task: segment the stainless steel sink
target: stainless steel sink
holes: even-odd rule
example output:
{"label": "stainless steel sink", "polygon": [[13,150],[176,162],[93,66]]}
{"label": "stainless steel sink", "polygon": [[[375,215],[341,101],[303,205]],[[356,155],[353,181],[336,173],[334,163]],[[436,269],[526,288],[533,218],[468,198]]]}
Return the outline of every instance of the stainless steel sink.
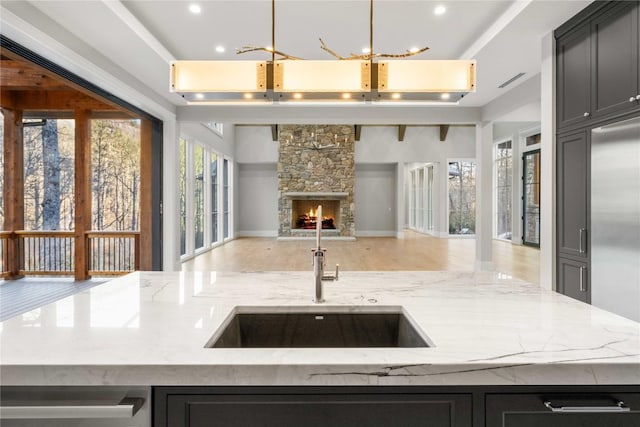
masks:
{"label": "stainless steel sink", "polygon": [[345,348],[368,347],[428,347],[433,346],[429,339],[413,322],[401,307],[392,307],[313,306],[309,307],[236,307],[205,346],[211,348]]}

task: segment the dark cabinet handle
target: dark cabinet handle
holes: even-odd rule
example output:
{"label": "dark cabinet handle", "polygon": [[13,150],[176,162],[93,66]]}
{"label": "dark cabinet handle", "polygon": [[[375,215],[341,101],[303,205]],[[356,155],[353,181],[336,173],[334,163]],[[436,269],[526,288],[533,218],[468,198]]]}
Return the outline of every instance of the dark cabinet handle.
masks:
{"label": "dark cabinet handle", "polygon": [[590,413],[613,412],[630,412],[630,408],[625,405],[623,401],[617,401],[617,404],[614,406],[558,406],[554,405],[549,401],[544,401],[544,405],[553,412],[560,413]]}

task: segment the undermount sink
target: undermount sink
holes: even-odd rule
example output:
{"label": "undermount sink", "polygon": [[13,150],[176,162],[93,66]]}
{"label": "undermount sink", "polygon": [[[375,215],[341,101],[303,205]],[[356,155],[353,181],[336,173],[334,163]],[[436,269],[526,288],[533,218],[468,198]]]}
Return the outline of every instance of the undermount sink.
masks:
{"label": "undermount sink", "polygon": [[429,339],[413,322],[401,307],[387,307],[321,306],[307,307],[236,307],[205,346],[211,348],[341,348],[374,347],[428,347],[433,346]]}

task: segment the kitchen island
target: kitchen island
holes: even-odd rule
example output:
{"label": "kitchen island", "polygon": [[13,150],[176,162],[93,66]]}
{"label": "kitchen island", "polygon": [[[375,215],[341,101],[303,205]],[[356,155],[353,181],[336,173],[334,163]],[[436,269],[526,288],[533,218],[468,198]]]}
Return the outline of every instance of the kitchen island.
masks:
{"label": "kitchen island", "polygon": [[[257,272],[235,273],[197,272],[139,272],[124,276],[2,323],[0,359],[2,386],[147,386],[312,386],[459,387],[492,386],[626,386],[625,391],[640,391],[640,324],[547,290],[498,273],[444,272],[343,272],[338,282],[324,282],[324,304],[313,304],[314,285],[312,272]],[[321,312],[334,307],[379,307],[400,307],[428,337],[433,346],[418,348],[205,348],[208,341],[236,308],[288,307]]]}

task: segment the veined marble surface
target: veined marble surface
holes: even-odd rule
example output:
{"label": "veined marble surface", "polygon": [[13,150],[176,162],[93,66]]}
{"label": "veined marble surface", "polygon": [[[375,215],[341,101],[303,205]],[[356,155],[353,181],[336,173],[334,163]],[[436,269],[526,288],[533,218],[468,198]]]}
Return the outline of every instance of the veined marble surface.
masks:
{"label": "veined marble surface", "polygon": [[2,385],[447,385],[640,384],[640,324],[539,287],[497,273],[413,272],[342,272],[338,282],[324,282],[325,306],[402,306],[436,345],[432,348],[212,349],[203,347],[236,306],[313,306],[314,285],[312,272],[225,273],[207,272],[143,272],[131,274],[0,323],[0,375]]}

